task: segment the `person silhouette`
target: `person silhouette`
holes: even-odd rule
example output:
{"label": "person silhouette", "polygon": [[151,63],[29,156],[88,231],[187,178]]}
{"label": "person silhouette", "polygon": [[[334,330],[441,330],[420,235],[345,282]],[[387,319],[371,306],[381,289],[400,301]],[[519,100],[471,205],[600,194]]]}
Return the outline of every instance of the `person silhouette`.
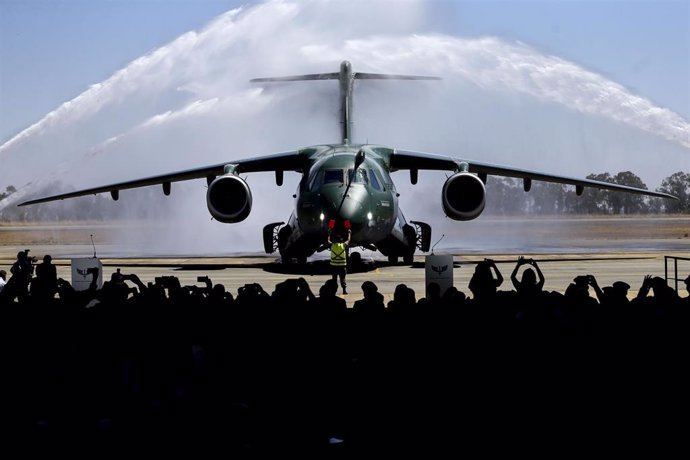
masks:
{"label": "person silhouette", "polygon": [[643,299],[647,297],[650,289],[653,291],[653,296],[656,301],[665,305],[668,305],[674,303],[679,300],[678,293],[668,285],[665,279],[657,276],[647,275],[643,278],[643,283],[635,299]]}
{"label": "person silhouette", "polygon": [[[511,281],[518,294],[530,297],[533,297],[541,292],[545,281],[544,277],[536,261],[520,256],[514,269],[511,275]],[[535,268],[533,270],[530,266],[523,271],[521,281],[518,281],[517,276],[519,268],[524,265],[530,265]]]}
{"label": "person silhouette", "polygon": [[385,310],[384,296],[378,292],[378,287],[371,281],[367,280],[362,283],[361,287],[363,294],[363,298],[354,302],[353,309],[355,312],[367,314],[374,314],[383,313]]}
{"label": "person silhouette", "polygon": [[8,282],[11,286],[13,290],[13,295],[17,297],[20,302],[24,302],[28,298],[29,292],[29,285],[33,277],[35,257],[28,257],[29,249],[17,253],[17,262],[14,262],[10,270],[12,276]]}
{"label": "person silhouette", "polygon": [[573,305],[578,305],[584,307],[593,307],[599,305],[599,302],[595,298],[590,296],[589,289],[593,282],[596,284],[596,279],[591,275],[577,275],[566,289],[564,295],[567,300]]}
{"label": "person silhouette", "polygon": [[339,314],[347,311],[347,305],[345,300],[337,296],[338,285],[336,280],[332,279],[328,279],[319,289],[319,297],[314,300],[315,303],[322,314]]}
{"label": "person silhouette", "polygon": [[41,264],[35,266],[35,272],[36,276],[32,282],[31,291],[32,296],[35,295],[47,299],[53,298],[57,292],[58,282],[56,266],[52,264],[52,257],[49,255],[45,255]]}
{"label": "person silhouette", "polygon": [[591,276],[589,284],[594,290],[597,298],[602,306],[619,307],[624,307],[628,306],[630,302],[627,296],[630,288],[629,284],[622,281],[616,281],[610,286],[600,287],[595,277],[591,275],[588,276]]}
{"label": "person silhouette", "polygon": [[469,283],[469,288],[473,295],[474,300],[481,301],[492,299],[496,294],[497,288],[503,283],[503,277],[492,259],[485,259],[476,265],[475,270]]}

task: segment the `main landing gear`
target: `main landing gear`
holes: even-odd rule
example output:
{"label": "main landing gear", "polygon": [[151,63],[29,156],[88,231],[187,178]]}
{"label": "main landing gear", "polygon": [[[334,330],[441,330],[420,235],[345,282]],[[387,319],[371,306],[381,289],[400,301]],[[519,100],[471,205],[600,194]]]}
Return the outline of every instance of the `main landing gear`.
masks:
{"label": "main landing gear", "polygon": [[403,232],[407,244],[402,253],[388,253],[388,261],[390,265],[397,265],[399,256],[402,256],[404,264],[411,265],[414,261],[414,255],[417,249],[423,252],[428,252],[430,248],[431,236],[431,229],[430,225],[419,221],[411,221],[403,226]]}

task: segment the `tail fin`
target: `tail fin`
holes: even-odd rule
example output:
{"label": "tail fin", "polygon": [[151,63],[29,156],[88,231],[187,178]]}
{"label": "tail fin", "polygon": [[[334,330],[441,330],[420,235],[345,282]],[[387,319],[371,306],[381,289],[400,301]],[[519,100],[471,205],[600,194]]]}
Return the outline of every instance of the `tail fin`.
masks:
{"label": "tail fin", "polygon": [[351,69],[351,65],[349,61],[343,61],[340,66],[340,72],[316,74],[310,74],[280,77],[256,78],[249,81],[253,83],[278,82],[304,81],[315,80],[327,80],[332,79],[339,80],[340,84],[341,117],[342,131],[342,143],[346,145],[349,144],[352,138],[352,104],[353,84],[355,79],[368,80],[376,79],[381,80],[391,79],[404,80],[440,80],[440,77],[428,76],[395,75],[389,74],[365,73],[353,73]]}

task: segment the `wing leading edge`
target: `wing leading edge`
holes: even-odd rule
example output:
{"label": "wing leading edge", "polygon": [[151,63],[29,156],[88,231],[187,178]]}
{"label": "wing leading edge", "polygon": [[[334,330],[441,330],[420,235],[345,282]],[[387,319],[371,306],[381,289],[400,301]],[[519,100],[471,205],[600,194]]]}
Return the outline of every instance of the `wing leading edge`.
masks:
{"label": "wing leading edge", "polygon": [[[118,191],[129,189],[162,184],[166,190],[170,183],[202,178],[209,180],[226,173],[226,167],[231,167],[236,174],[244,173],[274,171],[302,171],[307,160],[306,156],[298,151],[288,151],[256,158],[234,161],[185,170],[139,179],[65,193],[22,202],[17,206],[24,206],[101,193],[109,192],[116,198]],[[170,192],[168,187],[166,194]]]}
{"label": "wing leading edge", "polygon": [[[589,187],[608,190],[621,191],[669,199],[679,199],[673,195],[639,188],[605,182],[544,173],[471,160],[462,160],[430,153],[398,150],[390,156],[390,171],[403,170],[423,170],[466,171],[474,173],[573,185],[579,188]],[[24,206],[107,192],[115,194],[122,190],[162,184],[164,188],[171,183],[201,178],[211,179],[226,173],[226,167],[231,166],[236,174],[244,173],[274,171],[303,171],[308,162],[308,156],[298,151],[289,151],[255,158],[228,162],[102,186],[49,196],[23,202],[17,206]]]}
{"label": "wing leading edge", "polygon": [[421,152],[398,150],[390,156],[390,171],[403,170],[433,170],[458,171],[464,170],[468,172],[483,175],[495,175],[499,176],[572,185],[576,186],[578,191],[586,187],[632,193],[650,196],[678,200],[675,196],[665,193],[652,191],[640,188],[587,179],[582,179],[533,171],[471,160],[462,160],[435,154]]}

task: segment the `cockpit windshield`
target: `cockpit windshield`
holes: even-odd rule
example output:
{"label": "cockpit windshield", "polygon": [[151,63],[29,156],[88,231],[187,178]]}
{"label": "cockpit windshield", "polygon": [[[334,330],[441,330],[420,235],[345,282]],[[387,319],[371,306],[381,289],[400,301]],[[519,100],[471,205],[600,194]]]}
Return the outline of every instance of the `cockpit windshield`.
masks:
{"label": "cockpit windshield", "polygon": [[332,169],[330,170],[325,170],[323,178],[323,184],[335,183],[342,184],[343,182],[343,170],[339,169]]}
{"label": "cockpit windshield", "polygon": [[[341,169],[325,169],[316,174],[310,179],[309,190],[313,190],[318,184],[325,185],[332,184],[343,185],[345,182],[345,170]],[[347,169],[347,181],[351,184],[371,185],[377,190],[383,189],[373,172],[359,167],[357,170],[351,169]]]}
{"label": "cockpit windshield", "polygon": [[353,169],[348,169],[348,177],[350,182],[353,183],[368,184],[368,180],[367,171],[363,169],[357,169],[353,178]]}
{"label": "cockpit windshield", "polygon": [[374,170],[369,170],[370,176],[371,185],[375,190],[379,191],[383,190],[381,186]]}

